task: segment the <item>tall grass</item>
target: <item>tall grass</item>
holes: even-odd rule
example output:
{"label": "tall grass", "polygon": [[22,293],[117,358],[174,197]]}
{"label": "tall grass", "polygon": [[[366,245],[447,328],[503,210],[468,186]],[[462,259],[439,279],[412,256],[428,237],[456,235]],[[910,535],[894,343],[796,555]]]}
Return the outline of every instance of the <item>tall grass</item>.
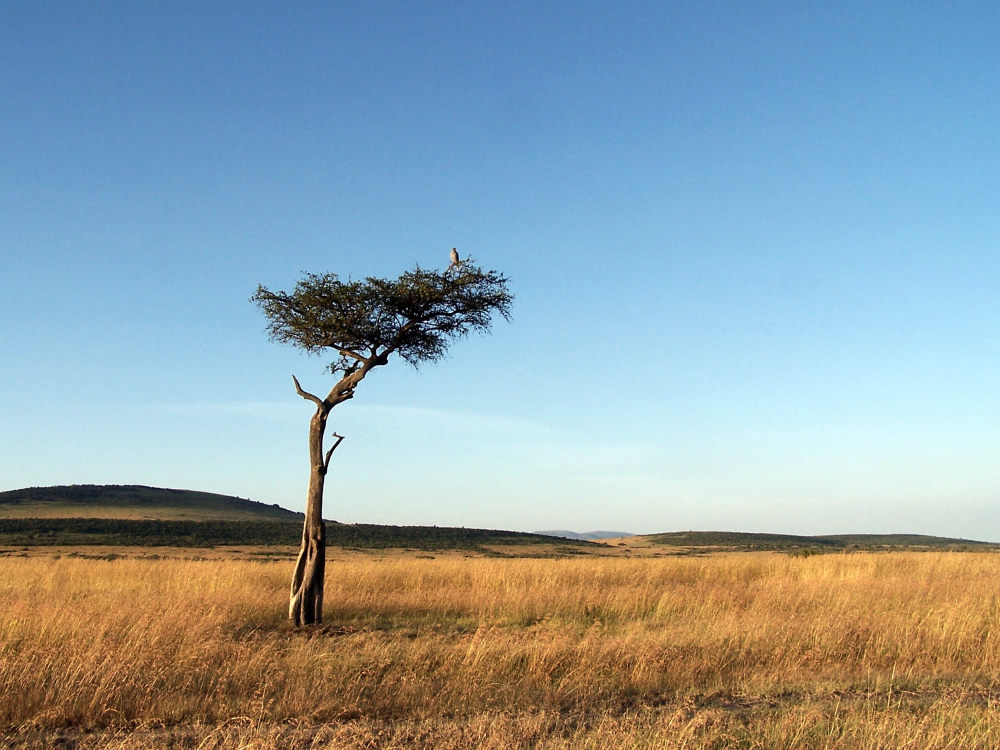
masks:
{"label": "tall grass", "polygon": [[292,631],[283,620],[289,565],[241,561],[0,559],[0,728],[11,743],[47,743],[62,733],[84,746],[140,747],[167,738],[183,747],[334,747],[999,747],[1000,725],[994,710],[1000,697],[1000,600],[996,593],[1000,555],[950,553],[901,553],[792,557],[774,554],[732,554],[701,558],[553,560],[357,557],[329,565],[323,630]]}

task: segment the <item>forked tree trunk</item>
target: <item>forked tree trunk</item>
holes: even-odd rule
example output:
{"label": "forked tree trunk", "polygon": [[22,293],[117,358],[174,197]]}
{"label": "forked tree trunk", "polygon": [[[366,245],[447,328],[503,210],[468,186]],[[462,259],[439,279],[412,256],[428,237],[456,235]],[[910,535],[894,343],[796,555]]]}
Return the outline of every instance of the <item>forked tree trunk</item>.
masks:
{"label": "forked tree trunk", "polygon": [[324,434],[329,413],[334,406],[353,397],[353,390],[371,368],[385,363],[388,353],[384,353],[365,361],[358,355],[353,355],[356,359],[364,361],[364,365],[349,368],[346,375],[331,391],[325,400],[303,390],[297,378],[292,376],[297,394],[316,404],[316,410],[310,421],[309,436],[310,475],[302,539],[291,585],[289,608],[289,619],[297,626],[322,624],[326,537],[322,511],[325,478],[333,452],[344,438],[334,432],[335,443],[323,454]]}
{"label": "forked tree trunk", "polygon": [[327,454],[323,455],[323,439],[329,408],[321,403],[309,424],[310,472],[305,517],[301,545],[291,584],[289,608],[289,617],[295,626],[316,625],[322,623],[322,614],[325,568],[325,527],[322,516],[322,506],[325,477],[333,451],[343,438],[339,436]]}

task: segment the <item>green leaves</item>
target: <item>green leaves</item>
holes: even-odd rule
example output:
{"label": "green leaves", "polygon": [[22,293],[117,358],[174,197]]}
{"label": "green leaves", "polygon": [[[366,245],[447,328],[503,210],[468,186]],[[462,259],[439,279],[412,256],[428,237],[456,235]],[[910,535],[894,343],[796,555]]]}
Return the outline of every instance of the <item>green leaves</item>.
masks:
{"label": "green leaves", "polygon": [[342,280],[335,274],[308,274],[297,283],[292,293],[273,292],[261,285],[250,300],[258,305],[268,320],[267,330],[272,340],[292,344],[314,354],[330,348],[340,355],[329,365],[332,372],[347,372],[359,366],[372,367],[387,363],[389,355],[395,353],[414,366],[444,357],[451,342],[472,332],[489,330],[494,314],[509,319],[513,296],[507,288],[507,279],[497,271],[484,271],[468,259],[455,271],[428,271],[418,266],[395,279],[369,277],[362,281]]}

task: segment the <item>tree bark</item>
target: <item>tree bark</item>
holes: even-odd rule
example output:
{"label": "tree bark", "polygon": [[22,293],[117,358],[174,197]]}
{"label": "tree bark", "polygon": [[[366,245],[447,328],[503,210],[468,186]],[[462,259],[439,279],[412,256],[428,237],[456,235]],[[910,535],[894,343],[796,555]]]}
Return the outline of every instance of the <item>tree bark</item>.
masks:
{"label": "tree bark", "polygon": [[377,366],[382,361],[374,352],[371,359],[366,359],[355,353],[342,350],[365,364],[350,369],[325,399],[303,390],[296,376],[292,376],[296,391],[300,396],[316,404],[316,410],[310,421],[308,440],[310,461],[310,474],[302,539],[292,579],[289,606],[289,618],[296,627],[321,624],[325,573],[325,554],[326,538],[322,512],[325,479],[333,453],[345,437],[334,433],[335,441],[324,455],[323,449],[324,435],[329,414],[333,407],[353,397],[353,389],[373,366]]}
{"label": "tree bark", "polygon": [[291,585],[289,608],[289,618],[295,626],[322,624],[322,614],[325,568],[325,548],[326,542],[325,527],[322,516],[322,504],[325,478],[332,453],[342,438],[338,439],[325,457],[323,453],[323,438],[330,407],[321,402],[310,422],[309,433],[310,475],[302,539]]}

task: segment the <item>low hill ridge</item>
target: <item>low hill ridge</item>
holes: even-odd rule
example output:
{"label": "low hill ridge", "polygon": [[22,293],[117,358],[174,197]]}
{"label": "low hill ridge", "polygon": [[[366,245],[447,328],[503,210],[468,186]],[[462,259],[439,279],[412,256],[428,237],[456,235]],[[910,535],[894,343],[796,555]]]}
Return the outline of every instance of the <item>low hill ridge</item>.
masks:
{"label": "low hill ridge", "polygon": [[[0,544],[135,544],[140,545],[295,544],[301,534],[302,514],[279,506],[232,496],[192,490],[159,488],[142,485],[82,485],[25,488],[0,492]],[[593,541],[622,537],[628,538],[627,546],[652,550],[658,547],[705,548],[736,550],[794,550],[831,551],[858,549],[942,549],[953,548],[996,549],[1000,544],[966,539],[914,534],[871,534],[801,535],[745,532],[687,531],[642,535],[613,531],[578,533],[560,530],[530,533],[443,527],[403,527],[327,522],[328,543],[368,548],[403,547],[422,549],[482,549],[487,545],[558,545],[568,554],[570,544],[578,555],[604,546]]]}
{"label": "low hill ridge", "polygon": [[916,534],[846,534],[809,536],[786,534],[741,532],[697,531],[682,531],[638,536],[634,538],[656,545],[673,546],[716,547],[739,549],[780,549],[797,548],[848,549],[854,547],[864,548],[885,547],[941,547],[980,546],[986,548],[998,546],[990,542]]}
{"label": "low hill ridge", "polygon": [[[303,515],[277,506],[220,494],[134,485],[74,485],[30,488],[0,492],[0,546],[97,545],[202,547],[218,545],[297,545],[301,537]],[[513,548],[531,548],[534,554],[582,554],[582,549],[597,547],[593,543],[512,531],[428,526],[396,526],[365,524],[344,524],[326,520],[328,545],[362,549],[467,550],[490,554],[510,554]]]}
{"label": "low hill ridge", "polygon": [[192,490],[160,488],[138,485],[83,485],[33,487],[0,492],[0,518],[126,518],[152,520],[301,520],[303,515],[280,506],[232,496]]}

